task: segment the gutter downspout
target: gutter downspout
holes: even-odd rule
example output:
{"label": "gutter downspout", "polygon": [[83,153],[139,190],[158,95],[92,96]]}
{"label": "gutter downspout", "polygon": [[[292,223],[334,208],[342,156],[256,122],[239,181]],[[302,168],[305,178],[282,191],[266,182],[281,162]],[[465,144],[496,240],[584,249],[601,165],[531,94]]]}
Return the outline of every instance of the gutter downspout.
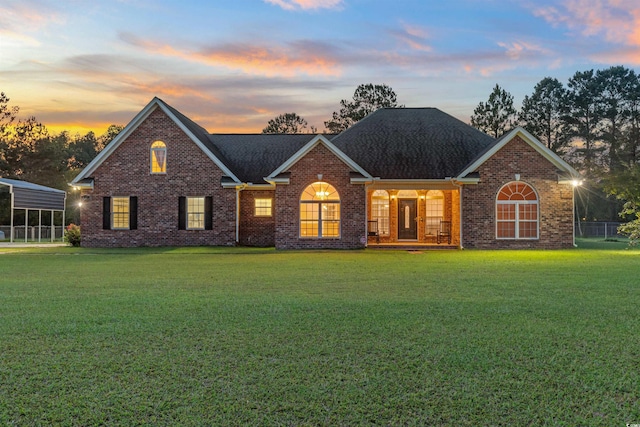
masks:
{"label": "gutter downspout", "polygon": [[10,243],[14,242],[14,199],[13,187],[14,186],[10,185],[11,209],[10,231]]}
{"label": "gutter downspout", "polygon": [[[572,218],[573,240],[573,247],[576,248],[578,247],[576,243],[575,227],[576,221],[576,212],[575,195],[577,187],[573,185],[572,186]],[[605,234],[606,232],[606,224],[605,226]]]}
{"label": "gutter downspout", "polygon": [[458,188],[459,192],[459,249],[464,249],[463,242],[463,220],[462,215],[463,211],[462,207],[462,203],[463,197],[462,199],[463,188],[462,184],[457,183],[454,179],[451,179],[451,183],[456,187]]}
{"label": "gutter downspout", "polygon": [[239,242],[239,238],[240,214],[240,208],[241,210],[240,201],[240,192],[246,188],[248,184],[242,184],[236,187],[236,211],[235,238],[236,246]]}

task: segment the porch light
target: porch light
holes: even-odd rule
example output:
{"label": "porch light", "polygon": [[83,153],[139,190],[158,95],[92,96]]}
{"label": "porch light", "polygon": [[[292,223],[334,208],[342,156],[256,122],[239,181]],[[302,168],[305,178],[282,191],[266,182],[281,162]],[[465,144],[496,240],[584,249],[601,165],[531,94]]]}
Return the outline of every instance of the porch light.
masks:
{"label": "porch light", "polygon": [[581,180],[575,179],[571,181],[571,183],[574,188],[582,185],[583,181]]}

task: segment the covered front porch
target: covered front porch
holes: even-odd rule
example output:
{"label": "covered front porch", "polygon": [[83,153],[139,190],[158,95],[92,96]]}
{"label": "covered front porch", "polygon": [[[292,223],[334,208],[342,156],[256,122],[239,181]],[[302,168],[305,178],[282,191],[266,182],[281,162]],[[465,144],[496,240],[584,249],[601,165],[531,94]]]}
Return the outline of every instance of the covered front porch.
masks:
{"label": "covered front porch", "polygon": [[460,188],[450,183],[444,185],[407,185],[403,186],[381,185],[372,186],[367,189],[367,246],[374,248],[454,248],[460,247]]}

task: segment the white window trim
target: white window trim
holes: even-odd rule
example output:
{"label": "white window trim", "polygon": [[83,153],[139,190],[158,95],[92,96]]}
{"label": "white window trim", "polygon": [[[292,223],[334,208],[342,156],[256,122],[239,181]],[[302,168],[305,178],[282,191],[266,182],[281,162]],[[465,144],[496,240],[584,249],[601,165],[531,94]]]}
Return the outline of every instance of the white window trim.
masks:
{"label": "white window trim", "polygon": [[[386,192],[386,196],[374,196],[375,190],[372,194],[371,199],[371,212],[372,210],[371,220],[378,220],[378,230],[381,236],[390,236],[390,194],[385,190],[381,190]],[[376,211],[374,207],[377,203],[375,202],[386,202],[386,217],[382,216],[378,217]],[[386,228],[380,226],[380,219],[386,224]],[[384,231],[379,231],[382,229]]]}
{"label": "white window trim", "polygon": [[[254,201],[254,216],[257,217],[272,217],[273,215],[273,198],[266,198],[262,197],[264,198],[255,198]],[[266,209],[267,207],[266,206],[262,206],[258,207],[257,202],[261,200],[263,201],[266,200],[270,201],[270,203],[268,207],[269,211],[269,214],[258,214],[258,208],[262,209]]]}
{"label": "white window trim", "polygon": [[[539,240],[540,228],[540,209],[538,200],[534,201],[518,200],[510,201],[505,200],[503,201],[497,201],[495,211],[496,224],[495,233],[497,240]],[[515,221],[507,220],[498,220],[498,205],[515,205]],[[519,220],[519,213],[520,205],[536,205],[536,220]],[[536,237],[519,237],[519,226],[521,222],[534,223],[536,224]],[[498,237],[498,223],[515,223],[515,237]]]}
{"label": "white window trim", "polygon": [[[152,143],[150,147],[150,161],[149,168],[151,175],[165,175],[167,170],[167,144],[163,141],[157,140]],[[163,150],[165,154],[164,165],[164,171],[160,172],[153,172],[153,165],[155,157],[155,151]],[[154,142],[160,142],[164,144],[164,147],[153,147]]]}
{"label": "white window trim", "polygon": [[[300,205],[305,204],[317,204],[318,212],[318,235],[314,236],[302,236],[302,227],[301,210],[300,208],[299,215],[298,225],[299,227],[299,239],[313,239],[317,240],[322,239],[341,239],[342,213],[341,202],[337,200],[335,201],[307,201],[299,200]],[[323,236],[322,229],[322,225],[323,221],[322,216],[322,204],[335,204],[339,205],[340,217],[338,220],[338,236]],[[309,222],[314,220],[304,220]],[[329,221],[335,221],[337,220],[326,220]]]}
{"label": "white window trim", "polygon": [[[131,201],[130,196],[112,196],[110,201],[111,203],[110,209],[111,209],[110,213],[111,217],[110,219],[111,223],[111,230],[130,230],[131,224]],[[115,227],[114,223],[114,219],[116,214],[114,207],[115,201],[117,199],[127,199],[127,213],[126,211],[127,219],[127,227]]]}
{"label": "white window trim", "polygon": [[[186,222],[185,227],[186,230],[205,230],[205,213],[206,209],[205,207],[206,201],[206,197],[202,196],[187,196],[185,203],[186,204],[185,209]],[[202,199],[202,212],[190,212],[189,207],[189,201],[196,199]],[[202,227],[190,227],[190,214],[202,214]]]}

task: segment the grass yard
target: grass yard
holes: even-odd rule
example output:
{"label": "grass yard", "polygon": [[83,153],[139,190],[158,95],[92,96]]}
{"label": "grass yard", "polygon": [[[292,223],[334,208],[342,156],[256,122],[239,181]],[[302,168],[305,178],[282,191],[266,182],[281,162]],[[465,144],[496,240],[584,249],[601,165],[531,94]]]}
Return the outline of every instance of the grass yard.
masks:
{"label": "grass yard", "polygon": [[122,426],[145,425],[403,425],[622,426],[640,421],[640,250],[626,249],[624,244],[585,242],[586,249],[559,251],[346,251],[278,252],[272,249],[208,248],[101,250],[69,248],[3,249],[0,254],[0,425]]}

